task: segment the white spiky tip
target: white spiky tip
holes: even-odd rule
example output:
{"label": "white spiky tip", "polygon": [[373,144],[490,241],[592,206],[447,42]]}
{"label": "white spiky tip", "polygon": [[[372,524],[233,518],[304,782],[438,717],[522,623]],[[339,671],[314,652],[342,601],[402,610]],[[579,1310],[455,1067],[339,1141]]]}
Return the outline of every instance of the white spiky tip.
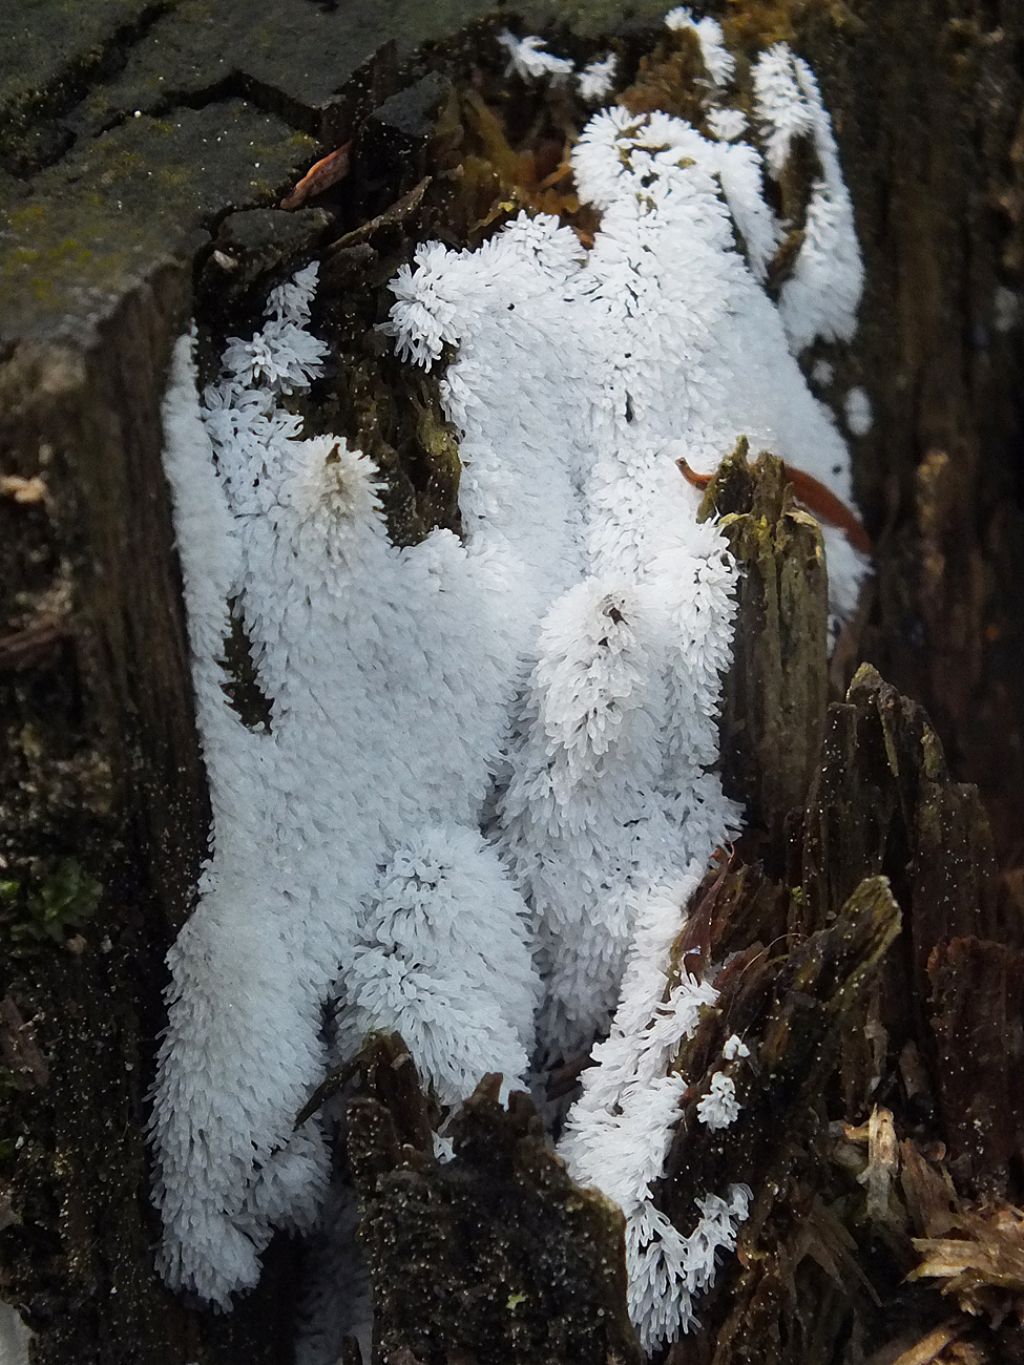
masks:
{"label": "white spiky tip", "polygon": [[[249,338],[230,338],[223,357],[224,368],[240,384],[250,386],[265,384],[276,393],[289,394],[306,389],[311,381],[320,376],[327,348],[321,340],[306,330],[301,323],[284,316],[268,318],[262,329]],[[282,305],[298,315],[299,304],[293,300]]]}
{"label": "white spiky tip", "polygon": [[722,1054],[726,1060],[734,1060],[738,1058],[746,1058],[750,1056],[750,1049],[737,1034],[732,1034],[723,1045]]}
{"label": "white spiky tip", "polygon": [[294,468],[282,487],[282,502],[293,509],[301,523],[318,531],[328,552],[340,541],[350,536],[354,526],[373,526],[381,517],[380,482],[376,467],[370,458],[350,447],[344,438],[327,435],[291,443]]}
{"label": "white spiky tip", "polygon": [[571,60],[557,57],[545,48],[543,39],[535,35],[518,38],[507,30],[498,35],[498,41],[507,50],[509,57],[506,74],[514,74],[527,81],[533,81],[548,77],[556,80],[563,79],[573,74],[574,65]]}
{"label": "white spiky tip", "polygon": [[618,70],[618,58],[615,53],[608,53],[605,57],[591,62],[577,75],[577,88],[582,99],[587,103],[595,104],[606,98],[612,93]]}
{"label": "white spiky tip", "polygon": [[731,142],[742,136],[748,125],[747,117],[741,110],[734,108],[722,107],[710,109],[705,116],[708,127],[714,137],[719,141]]}
{"label": "white spiky tip", "polygon": [[714,86],[724,86],[732,80],[735,70],[735,59],[725,46],[723,30],[718,21],[710,17],[695,18],[689,6],[677,6],[665,14],[664,23],[669,30],[675,32],[692,31],[697,37],[705,67]]}
{"label": "white spiky tip", "polygon": [[697,1109],[698,1120],[714,1132],[731,1126],[742,1108],[736,1098],[735,1082],[725,1072],[717,1072],[712,1078],[709,1092],[698,1102]]}
{"label": "white spiky tip", "polygon": [[430,241],[416,247],[411,265],[401,266],[388,287],[396,300],[391,309],[388,321],[380,326],[381,333],[395,337],[395,350],[399,357],[428,369],[440,358],[445,344],[454,344],[459,337],[455,326],[459,297],[454,288],[456,274],[448,267],[460,254],[448,251],[440,242]]}

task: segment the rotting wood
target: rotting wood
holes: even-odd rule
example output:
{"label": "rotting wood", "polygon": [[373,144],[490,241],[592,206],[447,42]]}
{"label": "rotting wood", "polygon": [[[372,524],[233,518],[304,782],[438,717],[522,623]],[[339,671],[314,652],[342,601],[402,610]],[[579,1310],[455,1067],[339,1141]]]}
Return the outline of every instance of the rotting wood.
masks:
{"label": "rotting wood", "polygon": [[[870,268],[862,344],[835,384],[867,383],[876,405],[875,430],[857,446],[858,489],[880,546],[874,602],[844,658],[871,657],[902,691],[927,702],[958,775],[981,781],[996,823],[1000,879],[976,794],[950,783],[932,732],[914,706],[869,673],[821,719],[819,659],[788,660],[740,628],[745,658],[768,653],[776,681],[802,676],[801,730],[779,773],[753,731],[734,758],[759,802],[775,869],[732,868],[714,908],[737,942],[764,942],[784,959],[800,934],[827,934],[864,877],[887,873],[906,927],[866,991],[860,1027],[845,1032],[834,1111],[865,1125],[883,1097],[900,1143],[899,1190],[884,1221],[871,1146],[817,1132],[836,1172],[821,1195],[794,1179],[774,1211],[778,1251],[717,1359],[827,1360],[847,1333],[852,1358],[873,1332],[883,1354],[918,1314],[900,1364],[936,1359],[964,1341],[979,1361],[1024,1359],[1010,1298],[997,1287],[984,1302],[1008,1308],[1001,1326],[969,1322],[924,1281],[901,1282],[916,1263],[910,1228],[928,1188],[934,1241],[935,1207],[1020,1196],[1019,1036],[1024,849],[1017,815],[1023,763],[1019,549],[1024,521],[1015,484],[1021,328],[1000,330],[991,304],[998,288],[1019,299],[1024,258],[1022,78],[1017,63],[1024,21],[1015,5],[866,0],[848,4],[722,2],[730,36],[744,43],[794,39],[821,73],[836,120]],[[0,558],[6,643],[40,627],[36,610],[58,601],[64,635],[13,654],[32,666],[2,676],[3,869],[33,874],[38,859],[72,852],[104,882],[104,906],[84,934],[10,967],[50,1080],[1,1098],[6,1133],[25,1139],[17,1164],[0,1157],[0,1292],[17,1300],[37,1329],[39,1363],[283,1360],[291,1247],[278,1248],[261,1291],[226,1322],[182,1310],[150,1275],[142,1096],[159,1015],[160,955],[187,908],[203,841],[204,801],[159,450],[158,406],[169,342],[192,309],[195,253],[224,209],[271,204],[319,146],[337,145],[353,120],[403,84],[394,57],[370,58],[390,22],[376,5],[376,37],[337,41],[326,64],[317,6],[294,0],[271,16],[289,42],[267,42],[238,0],[217,6],[199,54],[189,50],[184,5],[79,5],[68,32],[35,72],[30,47],[0,95],[4,195],[40,268],[28,281],[6,273],[0,387],[5,488],[46,486],[46,498],[0,498]],[[226,178],[210,193],[186,138],[175,142],[186,181],[162,181],[152,199],[126,156],[164,137],[179,95],[196,136],[249,115],[236,104],[243,86],[276,149],[251,192],[238,164],[215,164]],[[395,522],[410,539],[452,519],[458,456],[425,391],[416,428],[390,445]],[[120,190],[135,196],[147,252],[109,271],[95,249]],[[453,4],[403,8],[403,43],[441,35],[485,6]],[[787,838],[816,724],[824,724],[824,764],[795,845]],[[361,238],[330,269],[385,272],[388,260]],[[89,188],[88,165],[110,178],[107,203],[91,207],[66,188]],[[399,237],[420,228],[368,200],[363,215]],[[229,46],[240,78],[226,91],[209,70]],[[93,255],[45,256],[75,234]],[[170,98],[151,81],[153,52],[167,67]],[[621,7],[589,5],[585,17],[598,28]],[[126,159],[94,156],[101,130]],[[206,280],[227,274],[211,243]],[[337,23],[358,26],[365,8],[350,4]],[[324,215],[305,220],[314,239],[331,225]],[[883,1307],[860,1289],[865,1266]],[[233,298],[250,278],[231,270]]]}
{"label": "rotting wood", "polygon": [[434,1159],[431,1130],[412,1060],[399,1038],[371,1039],[363,1079],[368,1093],[350,1103],[348,1153],[361,1213],[361,1235],[370,1266],[376,1312],[375,1351],[381,1360],[413,1359],[424,1365],[445,1365],[454,1359],[497,1365],[509,1362],[559,1361],[571,1365],[641,1365],[643,1358],[626,1313],[622,1212],[597,1193],[576,1188],[551,1148],[541,1121],[527,1095],[513,1094],[506,1110],[498,1100],[500,1077],[485,1078],[449,1127],[455,1154],[446,1164]]}

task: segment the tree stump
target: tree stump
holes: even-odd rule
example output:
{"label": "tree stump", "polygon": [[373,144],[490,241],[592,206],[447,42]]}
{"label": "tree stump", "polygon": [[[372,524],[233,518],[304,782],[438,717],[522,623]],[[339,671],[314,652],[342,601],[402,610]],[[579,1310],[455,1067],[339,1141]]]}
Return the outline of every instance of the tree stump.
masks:
{"label": "tree stump", "polygon": [[[707,1309],[711,1331],[673,1346],[671,1361],[1009,1361],[1023,1358],[1020,1204],[1024,1121],[1017,1095],[1024,1007],[1024,685],[1024,600],[1015,581],[1023,535],[1020,378],[1024,347],[1024,11],[1011,0],[721,0],[707,6],[741,49],[787,39],[813,62],[832,112],[868,269],[860,332],[836,386],[864,385],[874,397],[874,426],[853,444],[857,493],[876,544],[876,575],[829,661],[815,526],[788,503],[779,471],[744,472],[729,536],[748,573],[738,629],[742,659],[723,724],[725,771],[763,836],[715,903],[715,942],[752,968],[734,974],[727,1003],[768,1041],[785,1084],[736,1161],[772,1190],[744,1234],[740,1269],[721,1278]],[[209,818],[166,481],[160,411],[172,345],[209,289],[217,251],[244,263],[236,294],[309,246],[331,247],[334,278],[367,268],[365,225],[406,194],[445,89],[499,22],[486,0],[338,4],[283,0],[259,14],[241,0],[98,0],[78,7],[45,0],[0,15],[0,613],[0,1293],[31,1329],[36,1365],[289,1362],[300,1251],[283,1237],[269,1251],[261,1286],[224,1317],[177,1299],[156,1278],[145,1132],[168,946],[192,907]],[[456,518],[457,459],[425,396],[425,426],[394,444],[392,528],[408,538]],[[565,1214],[566,1192],[521,1109],[503,1122],[483,1094],[463,1117],[468,1152],[476,1131],[526,1163],[532,1198],[550,1197],[552,1235],[618,1236],[605,1211]],[[520,6],[524,22],[638,51],[665,4],[556,0]],[[354,135],[368,148],[347,209],[276,207],[313,160]],[[630,1359],[616,1273],[594,1278],[583,1253],[575,1264],[590,1305],[609,1295],[609,1335],[567,1331],[544,1360]],[[469,1361],[467,1342],[392,1311],[385,1360]],[[691,1199],[694,1174],[724,1157],[681,1140],[661,1196],[669,1209]],[[371,1090],[355,1132],[370,1153],[374,1114],[395,1168],[394,1101]],[[397,1176],[386,1164],[363,1182],[380,1247]],[[713,1020],[688,1046],[687,1073],[699,1076],[718,1040]],[[771,981],[758,954],[775,934],[798,936]],[[383,1250],[374,1265],[379,1297],[408,1269]],[[508,1175],[477,1153],[467,1158],[484,1190]],[[509,1354],[531,1360],[541,1337],[524,1335]],[[472,1272],[453,1254],[445,1293]],[[419,1170],[420,1188],[435,1196],[440,1177]]]}

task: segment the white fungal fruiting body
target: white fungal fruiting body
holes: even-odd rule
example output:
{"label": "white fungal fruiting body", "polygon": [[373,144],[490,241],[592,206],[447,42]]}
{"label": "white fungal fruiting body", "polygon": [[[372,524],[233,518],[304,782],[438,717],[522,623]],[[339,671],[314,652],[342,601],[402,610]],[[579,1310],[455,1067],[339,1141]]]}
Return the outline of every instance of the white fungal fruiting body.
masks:
{"label": "white fungal fruiting body", "polygon": [[527,1072],[539,983],[530,959],[523,903],[508,881],[495,854],[474,830],[430,830],[399,850],[377,882],[362,920],[353,959],[342,975],[338,1047],[344,1056],[357,1051],[367,1033],[387,1021],[400,1030],[418,1063],[433,1080],[441,1102],[452,1106],[465,1096],[467,1076],[479,1076],[481,1059],[487,1058],[487,1069],[502,1072],[508,1087]]}
{"label": "white fungal fruiting body", "polygon": [[[275,1226],[311,1226],[324,1193],[328,1162],[314,1120],[293,1136],[294,1117],[326,1069],[321,1013],[342,964],[353,986],[341,1003],[349,1028],[394,1028],[420,1018],[421,1066],[449,1101],[466,1095],[484,1072],[501,1069],[512,1084],[526,1067],[537,991],[523,903],[478,830],[520,674],[520,642],[503,617],[512,580],[492,571],[495,554],[514,572],[515,527],[496,514],[464,545],[443,531],[409,551],[389,545],[370,463],[333,436],[299,440],[297,420],[277,406],[281,386],[308,382],[313,349],[287,331],[302,328],[304,290],[301,282],[276,293],[263,334],[228,346],[226,379],[209,393],[204,425],[186,339],[180,344],[165,410],[167,457],[188,605],[198,712],[214,812],[212,857],[200,885],[200,903],[170,953],[169,1024],[162,1046],[152,1123],[165,1235],[161,1261],[168,1280],[223,1304],[231,1290],[256,1283],[259,1255]],[[225,699],[221,666],[229,597],[243,616],[261,686],[272,701],[270,729],[247,730]],[[415,967],[402,971],[402,952],[418,955]],[[475,576],[468,565],[475,553],[485,562]]]}
{"label": "white fungal fruiting body", "polygon": [[227,631],[227,601],[242,574],[243,552],[213,465],[210,442],[200,419],[188,338],[176,353],[174,381],[165,405],[166,467],[175,495],[175,513],[182,557],[199,721],[214,813],[213,856],[200,885],[201,903],[170,952],[169,1020],[160,1055],[160,1069],[152,1119],[159,1166],[156,1194],[166,1229],[160,1264],[169,1281],[223,1303],[231,1289],[255,1284],[259,1274],[258,1255],[270,1237],[269,1205],[282,1203],[275,1176],[289,1184],[288,1215],[293,1225],[309,1225],[325,1183],[326,1163],[314,1133],[304,1131],[289,1147],[293,1118],[324,1064],[315,1023],[317,996],[296,974],[292,958],[306,932],[304,920],[291,909],[265,836],[265,736],[250,733],[224,702],[218,665]]}
{"label": "white fungal fruiting body", "polygon": [[571,60],[554,56],[546,50],[540,37],[532,35],[520,39],[507,31],[499,35],[499,41],[505,48],[509,55],[507,74],[514,74],[525,80],[536,80],[548,77],[563,79],[573,74],[574,65]]}
{"label": "white fungal fruiting body", "polygon": [[[848,334],[859,273],[846,271],[857,250],[850,219],[837,221],[838,304],[817,258],[809,261],[787,316],[771,306],[759,283],[783,233],[762,195],[760,162],[753,148],[709,143],[680,120],[613,109],[592,118],[572,157],[580,196],[602,210],[601,225],[585,264],[566,251],[558,290],[531,290],[515,302],[518,328],[528,307],[541,337],[544,380],[531,377],[514,425],[517,447],[554,432],[553,450],[576,450],[580,374],[591,391],[585,415],[591,467],[584,466],[583,583],[554,604],[541,629],[530,686],[510,756],[512,773],[500,810],[500,843],[536,915],[547,988],[541,1036],[554,1051],[584,1046],[628,961],[611,1035],[596,1047],[561,1147],[577,1180],[597,1185],[626,1212],[631,1314],[650,1348],[692,1325],[694,1299],[713,1279],[715,1249],[733,1246],[750,1198],[741,1186],[704,1196],[698,1226],[685,1236],[652,1203],[651,1182],[662,1174],[686,1080],[668,1072],[669,1061],[715,990],[686,975],[666,998],[667,955],[703,861],[733,820],[712,774],[719,673],[728,660],[731,572],[714,531],[694,526],[695,496],[675,479],[675,455],[699,470],[713,468],[741,434],[805,470],[850,501],[848,452],[831,415],[809,392],[793,356],[817,331],[833,339]],[[472,441],[487,413],[471,403],[482,371],[519,372],[520,354],[496,305],[485,333],[445,319],[460,341],[449,375],[453,416]],[[827,171],[833,169],[812,82],[798,69],[792,81],[793,112],[782,98],[759,112],[763,123],[796,124],[814,138]],[[852,606],[864,566],[840,532],[826,531],[834,606],[840,614]],[[732,1079],[721,1073],[701,1107],[704,1122],[723,1129],[740,1114]],[[567,381],[555,385],[546,347],[556,333]],[[817,190],[825,207],[843,199],[834,179]],[[773,166],[780,173],[791,145],[780,138]],[[491,247],[492,267],[506,251],[500,234]],[[660,662],[673,639],[679,650],[667,666]],[[745,241],[746,260],[737,251],[734,223]],[[531,268],[520,254],[521,280]]]}
{"label": "white fungal fruiting body", "polygon": [[732,108],[721,108],[715,107],[708,110],[705,117],[708,126],[713,135],[720,141],[730,142],[740,137],[746,130],[748,125],[746,115],[740,110]]}
{"label": "white fungal fruiting body", "polygon": [[852,202],[842,175],[835,138],[813,73],[805,61],[795,56],[786,44],[777,44],[759,57],[754,66],[755,111],[766,145],[766,164],[771,177],[779,180],[798,138],[810,141],[820,169],[812,187],[801,244],[780,295],[779,310],[793,350],[798,352],[815,339],[849,341],[855,330],[856,314],[863,288],[863,264],[856,237]]}
{"label": "white fungal fruiting body", "polygon": [[698,1102],[697,1113],[699,1121],[713,1131],[729,1127],[737,1118],[741,1108],[736,1098],[735,1082],[725,1072],[718,1072],[713,1075],[708,1093]]}
{"label": "white fungal fruiting body", "polygon": [[731,1034],[723,1046],[722,1054],[725,1060],[730,1061],[739,1058],[749,1058],[751,1049],[735,1034]]}
{"label": "white fungal fruiting body", "polygon": [[666,14],[664,24],[672,31],[693,31],[697,37],[705,67],[714,86],[725,86],[731,82],[735,71],[735,59],[725,45],[723,30],[717,20],[707,16],[695,19],[690,7],[682,6],[673,9]]}
{"label": "white fungal fruiting body", "polygon": [[608,97],[613,89],[618,70],[618,57],[613,53],[609,53],[603,58],[592,61],[577,74],[577,87],[581,98],[588,104],[595,104]]}
{"label": "white fungal fruiting body", "polygon": [[[272,292],[261,332],[227,343],[224,374],[198,404],[187,340],[180,345],[165,409],[167,448],[214,825],[197,908],[170,955],[169,1027],[161,1049],[153,1122],[167,1278],[218,1302],[253,1281],[273,1226],[310,1227],[326,1189],[327,1163],[316,1119],[293,1135],[292,1122],[328,1063],[321,1031],[325,1003],[336,1003],[339,1046],[351,1051],[369,1028],[400,1029],[442,1100],[452,1105],[489,1069],[515,1084],[534,1049],[534,1011],[540,999],[540,1051],[549,1058],[587,1048],[615,1014],[568,1120],[563,1147],[576,1179],[602,1187],[626,1212],[631,1313],[649,1347],[691,1325],[694,1299],[714,1278],[716,1249],[733,1247],[750,1198],[742,1185],[702,1195],[692,1231],[674,1229],[651,1197],[672,1140],[685,1081],[670,1066],[715,988],[683,972],[669,991],[668,953],[708,856],[740,823],[715,774],[720,677],[730,660],[736,568],[716,527],[695,522],[699,496],[678,474],[676,458],[710,472],[744,435],[850,500],[849,454],[832,415],[808,390],[795,357],[811,340],[849,337],[861,286],[860,259],[829,123],[809,68],[780,46],[757,63],[755,112],[767,159],[740,138],[744,116],[721,103],[734,71],[717,25],[676,10],[669,26],[696,29],[708,74],[710,140],[680,119],[613,108],[592,117],[572,154],[580,200],[601,212],[591,251],[553,217],[519,215],[473,253],[424,242],[394,279],[388,332],[401,359],[428,368],[445,358],[441,400],[460,437],[462,540],[440,530],[408,550],[389,544],[373,465],[335,436],[308,437],[282,400],[309,387],[325,355],[309,324],[315,269]],[[797,135],[811,139],[819,162],[802,249],[776,307],[762,286],[786,231],[765,198],[763,175],[781,176]],[[271,724],[249,730],[226,702],[221,662],[230,599],[244,623]],[[833,610],[850,611],[865,565],[838,530],[825,530]],[[575,68],[531,39],[504,38],[512,69],[525,78],[567,78]],[[701,1117],[715,1123],[739,1111],[722,1073]],[[582,96],[614,76],[611,57],[582,73]]]}
{"label": "white fungal fruiting body", "polygon": [[724,1199],[710,1193],[699,1201],[701,1216],[691,1232],[683,1234],[654,1204],[651,1184],[662,1176],[687,1080],[669,1069],[681,1042],[695,1032],[702,1008],[716,1002],[717,990],[683,971],[678,982],[669,990],[669,952],[682,924],[683,909],[699,882],[700,864],[695,861],[683,876],[653,892],[640,909],[622,984],[621,997],[609,1037],[594,1048],[593,1066],[583,1073],[583,1094],[570,1111],[560,1150],[577,1182],[596,1185],[620,1205],[625,1215],[629,1311],[647,1351],[689,1329],[695,1321],[694,1299],[714,1281],[716,1251],[734,1248],[737,1227],[747,1216],[749,1193],[744,1186],[730,1186]]}
{"label": "white fungal fruiting body", "polygon": [[715,1282],[718,1253],[735,1251],[738,1229],[748,1217],[752,1194],[747,1185],[731,1184],[724,1197],[710,1194],[695,1201],[699,1216],[691,1232],[684,1235],[653,1206],[647,1206],[640,1217],[627,1224],[627,1262],[635,1267],[630,1283],[630,1305],[638,1323],[641,1343],[651,1353],[662,1343],[699,1325],[693,1311],[693,1301]]}
{"label": "white fungal fruiting body", "polygon": [[811,370],[811,377],[816,384],[825,387],[833,383],[835,376],[834,366],[827,360],[819,357],[814,363]]}
{"label": "white fungal fruiting body", "polygon": [[[538,643],[539,656],[511,758],[512,777],[500,808],[500,844],[533,908],[547,996],[539,1030],[549,1052],[566,1056],[587,1048],[614,1008],[623,964],[638,909],[655,885],[679,872],[691,843],[706,855],[718,830],[728,828],[735,814],[714,783],[697,809],[673,809],[669,783],[673,757],[665,740],[673,725],[686,726],[690,701],[667,685],[675,654],[662,582],[617,585],[591,576],[560,598],[544,621]],[[717,622],[727,642],[731,620],[728,570],[722,569],[724,608]],[[692,557],[685,568],[698,570]]]}

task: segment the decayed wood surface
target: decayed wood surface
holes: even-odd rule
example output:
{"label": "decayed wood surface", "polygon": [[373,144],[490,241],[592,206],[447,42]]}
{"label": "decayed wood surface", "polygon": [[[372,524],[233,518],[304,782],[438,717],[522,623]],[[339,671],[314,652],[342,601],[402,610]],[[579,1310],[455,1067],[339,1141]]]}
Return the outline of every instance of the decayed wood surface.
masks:
{"label": "decayed wood surface", "polygon": [[[822,573],[816,532],[768,461],[754,480],[738,463],[716,497],[748,572],[725,731],[726,775],[756,817],[713,907],[714,954],[737,953],[721,1004],[681,1057],[697,1097],[721,1030],[739,1018],[758,1040],[761,1074],[744,1079],[745,1120],[713,1149],[685,1124],[660,1199],[684,1222],[701,1171],[744,1173],[759,1196],[740,1251],[703,1309],[709,1331],[674,1348],[674,1361],[910,1362],[1022,1360],[1019,1202],[1024,1128],[1018,1081],[1024,1005],[1024,841],[1018,809],[1024,766],[1024,605],[1018,587],[1024,530],[1019,484],[1021,328],[1001,330],[996,290],[1020,290],[1024,265],[1024,17],[1013,0],[723,0],[716,8],[739,44],[790,38],[813,60],[835,119],[869,270],[861,336],[837,386],[864,383],[875,402],[875,427],[855,448],[858,492],[877,545],[878,578],[827,667]],[[287,1241],[274,1246],[262,1287],[225,1320],[178,1303],[154,1279],[143,1131],[165,948],[187,910],[206,831],[204,780],[194,733],[181,603],[160,456],[159,404],[170,345],[212,280],[211,249],[233,233],[251,285],[311,243],[330,244],[324,278],[336,287],[381,260],[380,233],[401,241],[405,209],[388,222],[388,203],[418,192],[432,113],[409,51],[485,14],[482,3],[326,6],[289,0],[260,31],[248,6],[108,1],[68,18],[54,0],[50,32],[10,28],[1,47],[22,57],[0,83],[0,283],[0,876],[6,951],[0,964],[0,1294],[24,1310],[40,1362],[287,1362],[299,1261]],[[596,1214],[574,1262],[584,1304],[609,1295],[609,1335],[510,1335],[500,1349],[487,1313],[446,1339],[444,1304],[381,1314],[392,1361],[629,1359],[614,1282],[596,1273],[612,1223]],[[569,1254],[564,1182],[541,1151],[525,1109],[501,1121],[484,1092],[466,1115],[463,1169],[484,1193],[513,1165]],[[223,212],[271,206],[318,154],[364,126],[387,173],[381,186],[353,177],[352,203],[385,220],[371,234],[319,208],[255,219]],[[410,1162],[423,1191],[439,1186],[429,1159],[394,1144],[411,1101],[377,1089],[371,1067],[359,1123],[373,1228],[403,1216],[388,1201]],[[392,509],[398,529],[451,518],[457,464],[425,494]],[[452,465],[443,430],[429,426],[393,448],[396,487],[414,458]],[[382,1304],[399,1305],[412,1272],[399,1253],[371,1258]],[[467,1266],[455,1217],[447,1274],[495,1287],[484,1268]],[[613,30],[620,8],[564,5],[558,16]],[[472,1134],[493,1133],[494,1155],[474,1156]],[[227,79],[212,55],[232,52]],[[443,43],[426,63],[444,70]]]}

